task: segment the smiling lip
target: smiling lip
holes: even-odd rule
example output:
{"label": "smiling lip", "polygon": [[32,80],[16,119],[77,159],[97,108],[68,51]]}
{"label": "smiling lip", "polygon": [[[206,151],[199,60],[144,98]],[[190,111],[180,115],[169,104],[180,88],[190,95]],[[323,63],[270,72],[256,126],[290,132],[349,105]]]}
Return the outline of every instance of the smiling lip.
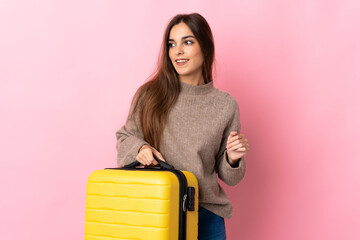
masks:
{"label": "smiling lip", "polygon": [[190,59],[186,59],[180,58],[182,59],[176,59],[175,61],[177,66],[182,66],[186,64],[189,60]]}

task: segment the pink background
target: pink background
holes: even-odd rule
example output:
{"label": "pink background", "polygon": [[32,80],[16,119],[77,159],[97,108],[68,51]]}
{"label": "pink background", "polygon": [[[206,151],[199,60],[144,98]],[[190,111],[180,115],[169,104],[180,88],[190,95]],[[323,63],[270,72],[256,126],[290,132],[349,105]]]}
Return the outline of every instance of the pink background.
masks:
{"label": "pink background", "polygon": [[168,20],[177,13],[200,12],[208,21],[215,36],[217,67],[215,86],[233,95],[238,101],[241,113],[242,132],[250,139],[251,151],[247,156],[247,172],[243,181],[235,187],[224,186],[234,205],[234,217],[226,222],[228,239],[265,240],[342,239],[360,239],[360,149],[359,145],[360,129],[358,125],[360,121],[360,4],[357,0],[319,1],[197,1],[23,1],[5,0],[0,2],[0,154],[1,164],[0,185],[0,239],[28,239],[45,240],[82,239],[84,228],[85,194],[87,176],[96,169],[116,166],[115,131],[125,123],[131,99],[136,90],[154,70],[163,32]]}

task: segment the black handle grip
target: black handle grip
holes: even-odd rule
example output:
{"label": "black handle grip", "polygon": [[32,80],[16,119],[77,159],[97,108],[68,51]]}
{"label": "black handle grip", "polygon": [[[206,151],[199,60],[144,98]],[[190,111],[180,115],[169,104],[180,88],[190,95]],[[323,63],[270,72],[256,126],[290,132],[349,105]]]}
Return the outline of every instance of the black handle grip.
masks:
{"label": "black handle grip", "polygon": [[[164,169],[171,170],[175,168],[171,165],[163,161],[158,158],[153,154],[154,159],[159,163],[160,169]],[[140,166],[142,164],[136,160],[135,161],[131,163],[124,166],[124,168],[136,168],[136,166]],[[157,167],[152,167],[155,168],[159,168]]]}

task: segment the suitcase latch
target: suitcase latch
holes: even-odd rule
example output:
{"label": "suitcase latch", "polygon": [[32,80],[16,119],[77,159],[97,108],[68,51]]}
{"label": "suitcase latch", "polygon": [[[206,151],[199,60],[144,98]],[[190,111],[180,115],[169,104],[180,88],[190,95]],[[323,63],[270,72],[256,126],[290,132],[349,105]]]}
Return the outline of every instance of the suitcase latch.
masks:
{"label": "suitcase latch", "polygon": [[188,187],[187,190],[186,198],[184,202],[186,202],[186,206],[188,211],[194,211],[195,209],[195,188],[193,187]]}
{"label": "suitcase latch", "polygon": [[186,212],[186,205],[187,199],[187,195],[186,193],[183,197],[183,202],[182,206],[183,208],[183,212]]}

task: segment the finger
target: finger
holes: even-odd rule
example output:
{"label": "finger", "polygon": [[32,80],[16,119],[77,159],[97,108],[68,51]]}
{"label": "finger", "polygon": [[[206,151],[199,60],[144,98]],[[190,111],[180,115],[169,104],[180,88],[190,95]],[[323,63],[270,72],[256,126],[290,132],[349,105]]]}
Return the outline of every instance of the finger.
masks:
{"label": "finger", "polygon": [[239,135],[234,135],[236,136],[229,137],[227,143],[230,143],[236,140],[240,139]]}
{"label": "finger", "polygon": [[147,165],[152,165],[157,163],[153,156],[152,148],[146,148],[143,152],[143,158]]}
{"label": "finger", "polygon": [[144,151],[141,151],[138,155],[140,159],[143,163],[143,164],[147,166],[152,164],[153,161],[155,161],[155,159],[153,159],[152,151],[149,149],[144,149]]}
{"label": "finger", "polygon": [[241,138],[245,138],[245,135],[243,134],[238,133],[234,131],[230,133],[230,136],[235,136],[236,135],[240,137]]}
{"label": "finger", "polygon": [[240,142],[239,140],[236,140],[232,142],[227,144],[227,148],[230,148],[241,143]]}
{"label": "finger", "polygon": [[243,147],[238,147],[236,146],[227,150],[233,151],[242,152],[246,152],[247,150],[247,148]]}
{"label": "finger", "polygon": [[[148,164],[147,157],[149,149],[148,148],[145,148],[141,149],[141,150],[136,157],[137,160],[143,164],[146,165]],[[151,153],[151,150],[150,151]]]}
{"label": "finger", "polygon": [[229,143],[237,139],[239,139],[245,142],[248,142],[248,140],[246,139],[244,134],[237,134],[233,136],[231,135],[229,135],[228,139],[228,143]]}
{"label": "finger", "polygon": [[148,159],[144,158],[141,159],[143,165],[147,166],[151,165],[151,163]]}
{"label": "finger", "polygon": [[[160,164],[158,162],[158,161],[162,161],[166,162],[163,156],[154,148],[152,150],[153,152],[152,153],[155,160],[153,163],[156,165]],[[156,156],[156,160],[155,158]]]}
{"label": "finger", "polygon": [[157,162],[154,157],[152,151],[149,152],[151,153],[147,153],[146,158],[147,161],[149,165],[157,165]]}
{"label": "finger", "polygon": [[249,148],[250,147],[248,143],[244,143],[243,146],[244,147],[248,150]]}
{"label": "finger", "polygon": [[228,148],[226,149],[234,151],[238,149],[239,148],[244,147],[240,144],[235,144],[237,145],[231,146]]}
{"label": "finger", "polygon": [[155,159],[151,161],[151,165],[155,166],[158,165],[158,161],[156,161]]}
{"label": "finger", "polygon": [[244,145],[248,145],[248,140],[247,139],[243,139],[239,138],[238,139],[234,138],[234,141],[228,141],[227,144],[230,145],[228,144],[233,144],[240,143]]}
{"label": "finger", "polygon": [[136,158],[137,161],[143,165],[146,166],[146,164],[139,156],[139,154]]}
{"label": "finger", "polygon": [[248,144],[248,140],[246,139],[242,139],[237,136],[234,137],[227,141],[228,146],[230,144],[235,144],[239,143]]}
{"label": "finger", "polygon": [[238,143],[240,144],[235,144],[230,146],[229,144],[227,147],[227,149],[230,150],[236,150],[240,148],[249,149],[249,145],[246,143]]}
{"label": "finger", "polygon": [[237,139],[239,140],[235,140],[234,142],[227,144],[227,148],[228,147],[230,148],[235,146],[238,145],[245,146],[246,144],[247,143],[243,143],[241,140]]}
{"label": "finger", "polygon": [[156,157],[165,162],[165,161],[164,157],[160,154],[161,153],[155,150],[154,152],[153,152]]}
{"label": "finger", "polygon": [[235,136],[237,133],[236,131],[231,131],[228,137],[228,139],[231,137]]}

